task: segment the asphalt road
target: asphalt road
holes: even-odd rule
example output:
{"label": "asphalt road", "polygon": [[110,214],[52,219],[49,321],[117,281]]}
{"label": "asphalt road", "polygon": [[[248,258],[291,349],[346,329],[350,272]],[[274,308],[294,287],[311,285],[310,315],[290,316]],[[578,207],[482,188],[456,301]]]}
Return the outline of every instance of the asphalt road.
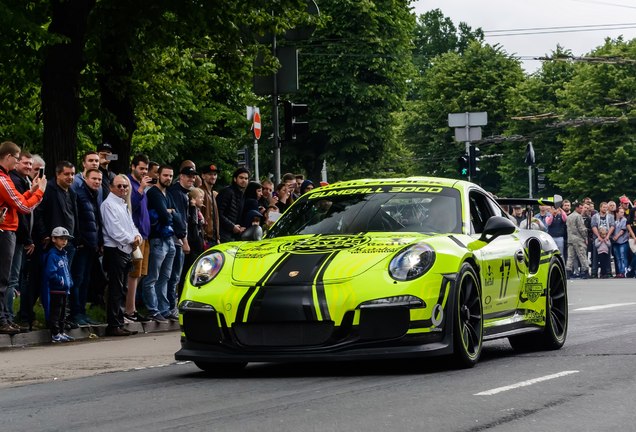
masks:
{"label": "asphalt road", "polygon": [[559,351],[524,354],[515,354],[505,340],[487,343],[482,360],[473,370],[453,370],[442,361],[272,365],[268,364],[250,364],[242,375],[224,378],[207,377],[192,364],[177,364],[171,359],[178,346],[178,334],[149,335],[139,338],[42,347],[0,353],[0,429],[4,431],[111,431],[115,430],[182,431],[565,431],[636,430],[634,408],[636,389],[636,280],[588,280],[569,283],[570,327],[567,344]]}

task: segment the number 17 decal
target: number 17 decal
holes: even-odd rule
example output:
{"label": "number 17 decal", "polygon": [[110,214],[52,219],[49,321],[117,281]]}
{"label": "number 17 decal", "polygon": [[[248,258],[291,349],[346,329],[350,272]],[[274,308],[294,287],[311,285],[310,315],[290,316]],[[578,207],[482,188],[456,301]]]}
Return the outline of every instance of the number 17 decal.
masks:
{"label": "number 17 decal", "polygon": [[[499,298],[505,297],[507,290],[510,273],[511,265],[511,261],[512,260],[508,259],[503,260],[500,268],[501,278],[501,285],[500,289]],[[505,270],[505,275],[503,274]]]}

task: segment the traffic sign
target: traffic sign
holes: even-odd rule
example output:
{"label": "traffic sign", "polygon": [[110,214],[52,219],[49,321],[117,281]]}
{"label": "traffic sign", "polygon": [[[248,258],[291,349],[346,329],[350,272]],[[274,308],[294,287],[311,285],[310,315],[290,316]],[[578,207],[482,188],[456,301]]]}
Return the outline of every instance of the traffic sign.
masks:
{"label": "traffic sign", "polygon": [[481,127],[477,127],[461,128],[457,127],[455,130],[455,140],[460,142],[473,141],[477,141],[481,140],[482,136],[482,132]]}
{"label": "traffic sign", "polygon": [[260,112],[256,111],[253,116],[253,131],[255,139],[260,139],[261,135],[261,121]]}
{"label": "traffic sign", "polygon": [[455,127],[478,126],[483,126],[487,125],[487,112],[467,112],[463,113],[452,113],[448,114],[448,123],[449,127]]}

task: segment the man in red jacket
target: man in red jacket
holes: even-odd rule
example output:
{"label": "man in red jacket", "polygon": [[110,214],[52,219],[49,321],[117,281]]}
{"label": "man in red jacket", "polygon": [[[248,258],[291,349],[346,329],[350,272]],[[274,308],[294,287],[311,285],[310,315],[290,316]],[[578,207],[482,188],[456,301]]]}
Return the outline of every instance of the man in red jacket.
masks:
{"label": "man in red jacket", "polygon": [[0,144],[0,212],[6,212],[4,218],[0,223],[0,254],[4,257],[0,262],[0,334],[15,334],[20,332],[20,328],[11,322],[6,302],[9,278],[16,241],[16,231],[18,227],[18,213],[29,214],[41,202],[46,185],[46,178],[35,177],[31,190],[26,191],[24,195],[17,191],[14,184],[9,175],[10,171],[14,169],[20,158],[21,148],[14,143],[7,141]]}

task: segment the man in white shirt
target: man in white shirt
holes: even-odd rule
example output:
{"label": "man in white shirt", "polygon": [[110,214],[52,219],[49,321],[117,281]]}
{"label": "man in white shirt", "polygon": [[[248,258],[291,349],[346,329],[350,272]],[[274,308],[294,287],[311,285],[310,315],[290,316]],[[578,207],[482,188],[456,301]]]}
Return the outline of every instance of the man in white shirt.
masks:
{"label": "man in white shirt", "polygon": [[103,259],[104,270],[109,276],[107,307],[107,325],[106,334],[112,336],[128,336],[137,332],[124,329],[124,313],[123,309],[127,291],[127,279],[131,266],[131,253],[141,243],[141,236],[132,219],[130,208],[130,184],[126,175],[116,175],[110,186],[110,193],[101,206],[103,222],[104,252]]}

